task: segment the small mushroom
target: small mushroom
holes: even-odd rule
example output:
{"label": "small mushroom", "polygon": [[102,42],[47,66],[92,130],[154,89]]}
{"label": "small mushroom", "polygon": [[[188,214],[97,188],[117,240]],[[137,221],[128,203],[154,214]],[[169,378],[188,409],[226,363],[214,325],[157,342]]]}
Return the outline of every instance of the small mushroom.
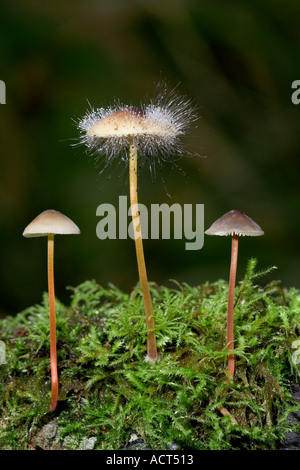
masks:
{"label": "small mushroom", "polygon": [[[234,300],[234,293],[236,278],[239,236],[260,236],[264,234],[263,230],[252,219],[242,212],[235,210],[231,210],[213,223],[209,229],[204,232],[208,235],[232,236],[232,242],[231,259],[228,296],[227,315],[227,347],[230,352],[234,350],[233,320]],[[233,379],[235,366],[234,353],[228,355],[228,381]]]}
{"label": "small mushroom", "polygon": [[51,375],[52,388],[50,410],[52,412],[56,409],[58,398],[58,377],[57,368],[56,345],[56,327],[55,304],[54,277],[53,259],[54,257],[54,235],[59,234],[79,234],[80,230],[73,221],[61,213],[55,210],[46,210],[37,216],[25,229],[23,233],[23,236],[28,238],[46,236],[48,237],[48,286],[49,302],[50,324],[50,353]]}

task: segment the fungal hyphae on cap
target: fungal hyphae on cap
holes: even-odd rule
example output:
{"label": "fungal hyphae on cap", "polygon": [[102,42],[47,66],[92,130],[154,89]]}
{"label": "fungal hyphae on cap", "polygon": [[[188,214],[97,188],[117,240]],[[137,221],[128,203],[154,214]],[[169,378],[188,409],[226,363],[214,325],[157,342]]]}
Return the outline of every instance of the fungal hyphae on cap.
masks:
{"label": "fungal hyphae on cap", "polygon": [[[104,168],[117,157],[129,162],[129,175],[131,208],[138,208],[137,184],[138,154],[142,165],[147,164],[153,172],[156,163],[160,164],[161,160],[166,161],[173,161],[185,153],[180,139],[187,131],[190,125],[196,118],[195,110],[191,105],[191,101],[179,96],[174,90],[169,95],[163,86],[155,99],[151,100],[149,104],[138,107],[124,105],[117,103],[108,108],[91,108],[79,122],[78,127],[80,131],[80,142],[86,145],[87,149],[98,158],[103,156]],[[138,210],[132,210],[132,215],[139,277],[143,294],[147,329],[147,357],[150,362],[154,362],[158,357],[156,343],[154,319],[145,263],[144,256],[139,214]]]}
{"label": "fungal hyphae on cap", "polygon": [[215,221],[210,228],[205,231],[206,235],[228,236],[232,237],[231,259],[230,268],[228,293],[227,314],[227,348],[229,352],[228,357],[228,376],[227,380],[230,381],[233,379],[235,367],[234,348],[234,321],[233,317],[234,309],[234,294],[236,279],[239,237],[242,236],[262,236],[264,233],[260,226],[244,213],[236,210],[231,210]]}
{"label": "fungal hyphae on cap", "polygon": [[97,159],[104,156],[105,168],[114,158],[129,159],[129,147],[131,143],[137,146],[142,165],[147,164],[152,169],[163,161],[174,161],[187,153],[182,144],[180,137],[187,133],[192,122],[197,119],[195,109],[190,100],[178,95],[174,90],[168,94],[164,86],[158,89],[157,96],[146,105],[142,104],[138,107],[125,105],[117,102],[106,108],[90,108],[78,123],[78,127],[80,131],[80,143],[84,144],[87,148]]}

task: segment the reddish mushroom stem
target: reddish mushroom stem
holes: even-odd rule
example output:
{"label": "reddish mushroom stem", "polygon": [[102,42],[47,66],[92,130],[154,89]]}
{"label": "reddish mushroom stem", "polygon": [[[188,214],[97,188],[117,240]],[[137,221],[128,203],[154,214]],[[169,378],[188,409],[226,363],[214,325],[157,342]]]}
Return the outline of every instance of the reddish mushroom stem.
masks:
{"label": "reddish mushroom stem", "polygon": [[[235,288],[237,267],[238,253],[238,244],[239,236],[234,233],[232,237],[231,262],[230,268],[229,289],[228,294],[227,317],[227,347],[229,351],[234,351],[234,321],[233,317],[234,305],[234,292]],[[234,354],[228,354],[228,374],[229,372],[228,381],[233,380],[235,365],[235,361]]]}
{"label": "reddish mushroom stem", "polygon": [[[132,217],[137,260],[139,276],[143,295],[147,332],[147,353],[149,361],[153,362],[158,359],[158,356],[156,342],[154,317],[150,292],[148,282],[146,269],[141,231],[140,219],[138,210],[136,210]],[[130,146],[129,170],[130,176],[130,195],[131,207],[138,208],[137,183],[137,148],[133,143]]]}
{"label": "reddish mushroom stem", "polygon": [[52,412],[56,409],[57,405],[58,397],[58,380],[57,365],[56,342],[56,325],[55,302],[54,279],[53,257],[54,259],[54,234],[48,234],[48,286],[49,302],[50,324],[50,354],[51,376],[52,387],[50,407],[50,411]]}

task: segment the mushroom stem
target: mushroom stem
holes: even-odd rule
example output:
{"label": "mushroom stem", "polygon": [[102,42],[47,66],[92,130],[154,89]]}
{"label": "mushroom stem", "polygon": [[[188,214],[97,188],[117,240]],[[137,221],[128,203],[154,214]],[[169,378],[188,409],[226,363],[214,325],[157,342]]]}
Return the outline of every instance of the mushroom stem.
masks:
{"label": "mushroom stem", "polygon": [[130,191],[130,199],[132,211],[132,218],[135,244],[139,277],[142,290],[145,310],[147,333],[147,353],[149,361],[153,362],[158,359],[158,356],[156,343],[155,330],[154,317],[151,298],[147,276],[144,254],[140,220],[138,208],[137,183],[137,161],[138,157],[137,148],[133,143],[130,144],[129,167]]}
{"label": "mushroom stem", "polygon": [[[234,337],[233,333],[234,327],[233,313],[234,307],[234,294],[236,279],[237,264],[238,254],[238,244],[239,236],[234,233],[232,237],[231,262],[230,268],[229,289],[228,294],[227,317],[227,347],[229,351],[234,351]],[[234,375],[235,361],[234,354],[228,354],[228,371],[229,375],[228,377],[228,381],[232,380]]]}
{"label": "mushroom stem", "polygon": [[51,375],[52,389],[50,407],[50,411],[52,412],[56,409],[58,398],[58,377],[57,368],[56,345],[56,325],[55,302],[54,279],[53,257],[54,259],[54,234],[48,234],[48,286],[49,302],[50,324],[50,353]]}

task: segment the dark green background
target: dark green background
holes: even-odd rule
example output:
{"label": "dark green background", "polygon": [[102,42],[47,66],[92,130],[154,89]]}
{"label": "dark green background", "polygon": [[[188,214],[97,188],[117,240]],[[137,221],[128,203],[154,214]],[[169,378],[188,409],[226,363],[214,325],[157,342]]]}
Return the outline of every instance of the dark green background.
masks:
{"label": "dark green background", "polygon": [[[103,202],[117,204],[119,195],[128,195],[127,174],[119,177],[119,165],[99,177],[92,158],[87,157],[84,147],[72,146],[79,138],[74,121],[85,113],[88,99],[94,107],[109,105],[115,98],[136,105],[152,94],[154,84],[163,79],[193,100],[198,107],[199,120],[185,139],[186,148],[207,158],[186,158],[180,164],[188,176],[167,166],[163,170],[169,198],[159,175],[153,183],[149,171],[144,170],[139,182],[140,201],[148,206],[153,203],[205,204],[205,229],[217,218],[233,208],[244,211],[265,229],[265,237],[242,239],[240,245],[238,279],[243,275],[247,259],[253,256],[258,258],[258,267],[279,266],[274,278],[281,279],[284,285],[299,287],[299,233],[300,229],[299,192],[299,129],[300,107],[291,102],[291,83],[299,78],[300,7],[298,1],[253,0],[249,2],[200,0],[130,0],[2,1],[0,20],[0,79],[6,81],[7,103],[0,106],[1,177],[0,188],[0,314],[14,313],[40,301],[42,292],[47,290],[46,257],[46,239],[25,239],[22,235],[25,226],[44,209],[54,208],[70,216],[81,229],[81,236],[56,236],[55,253],[56,295],[67,302],[70,294],[66,286],[75,285],[86,279],[95,279],[106,286],[109,281],[128,291],[133,288],[138,280],[133,241],[98,240],[96,236],[96,207]],[[184,240],[145,241],[145,251],[149,280],[168,285],[171,279],[197,284],[229,276],[230,238],[206,237],[204,248],[198,251],[185,251]]]}

